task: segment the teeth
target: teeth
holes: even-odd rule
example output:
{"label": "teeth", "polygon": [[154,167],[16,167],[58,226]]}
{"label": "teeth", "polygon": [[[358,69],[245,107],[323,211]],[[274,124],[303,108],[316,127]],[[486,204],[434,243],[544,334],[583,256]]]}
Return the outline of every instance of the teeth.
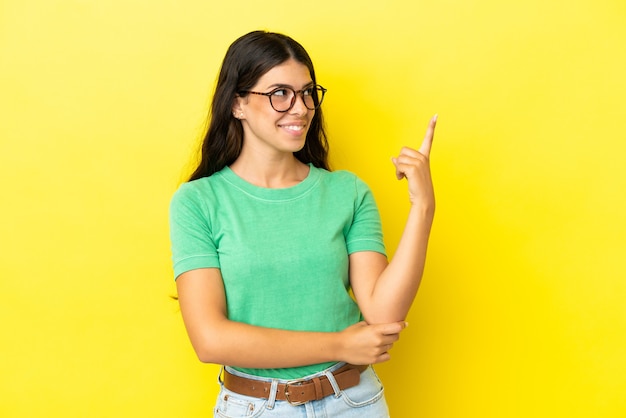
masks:
{"label": "teeth", "polygon": [[300,131],[304,129],[304,127],[303,126],[287,125],[282,126],[286,129],[294,131]]}

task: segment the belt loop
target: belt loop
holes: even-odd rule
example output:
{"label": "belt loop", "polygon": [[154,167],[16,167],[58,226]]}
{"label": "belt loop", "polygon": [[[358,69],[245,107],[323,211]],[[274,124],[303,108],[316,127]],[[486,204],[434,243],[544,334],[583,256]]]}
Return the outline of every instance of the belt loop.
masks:
{"label": "belt loop", "polygon": [[325,371],[324,374],[327,378],[330,383],[333,390],[336,398],[339,398],[341,395],[340,389],[333,374],[329,371]]}
{"label": "belt loop", "polygon": [[311,379],[314,385],[315,396],[315,400],[319,400],[324,398],[325,396],[324,394],[320,377],[316,377],[312,379]]}
{"label": "belt loop", "polygon": [[276,379],[272,379],[271,384],[270,391],[268,397],[268,401],[266,405],[266,408],[270,410],[274,408],[275,403],[276,399],[278,386],[278,382]]}

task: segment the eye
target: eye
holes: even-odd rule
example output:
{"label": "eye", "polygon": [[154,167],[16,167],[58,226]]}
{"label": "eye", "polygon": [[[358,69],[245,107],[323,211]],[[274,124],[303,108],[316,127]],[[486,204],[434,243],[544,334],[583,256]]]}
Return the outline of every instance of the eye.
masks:
{"label": "eye", "polygon": [[271,95],[274,97],[285,97],[289,95],[288,90],[284,89],[277,89],[273,91],[272,90]]}
{"label": "eye", "polygon": [[303,90],[304,97],[305,96],[314,96],[315,94],[315,89],[314,87],[310,87]]}

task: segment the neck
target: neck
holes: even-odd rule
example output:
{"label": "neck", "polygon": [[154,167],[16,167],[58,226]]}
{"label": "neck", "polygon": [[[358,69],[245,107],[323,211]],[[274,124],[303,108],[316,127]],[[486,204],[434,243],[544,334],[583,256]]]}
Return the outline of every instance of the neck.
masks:
{"label": "neck", "polygon": [[304,180],[307,176],[309,172],[309,166],[299,161],[293,154],[272,160],[261,160],[247,157],[242,154],[230,167],[233,172],[246,181],[257,186],[267,188],[285,188],[295,186]]}

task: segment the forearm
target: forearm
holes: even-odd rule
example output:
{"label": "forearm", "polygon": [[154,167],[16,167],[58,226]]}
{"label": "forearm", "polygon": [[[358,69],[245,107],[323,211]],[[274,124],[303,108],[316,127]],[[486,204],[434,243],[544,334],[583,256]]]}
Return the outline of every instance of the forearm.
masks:
{"label": "forearm", "polygon": [[[336,361],[343,361],[354,364],[365,365],[387,361],[390,357],[388,352],[399,337],[399,333],[406,327],[405,321],[385,324],[368,325],[364,322],[359,322],[339,332],[307,332],[279,330],[248,325],[227,320],[224,320],[204,328],[206,332],[190,332],[191,341],[201,361],[250,368],[287,368]],[[220,335],[219,339],[214,335]]]}
{"label": "forearm", "polygon": [[434,205],[413,205],[410,210],[402,236],[394,256],[375,281],[366,301],[360,305],[367,323],[384,323],[404,320],[408,314],[410,308],[419,288],[423,274],[425,263],[428,243],[434,212]]}
{"label": "forearm", "polygon": [[370,323],[396,321],[405,319],[418,290],[423,274],[429,237],[434,215],[435,203],[433,185],[430,172],[429,158],[437,119],[436,114],[430,121],[423,141],[418,151],[408,147],[402,147],[399,155],[391,160],[395,166],[397,179],[407,178],[409,197],[411,207],[404,231],[395,254],[390,263],[377,262],[374,257],[363,256],[361,262],[365,267],[351,267],[351,279],[357,300],[366,320]]}
{"label": "forearm", "polygon": [[280,368],[293,367],[341,360],[341,345],[339,333],[310,332],[290,331],[259,327],[224,319],[217,322],[203,332],[193,336],[192,343],[200,360],[204,362],[251,368]]}

